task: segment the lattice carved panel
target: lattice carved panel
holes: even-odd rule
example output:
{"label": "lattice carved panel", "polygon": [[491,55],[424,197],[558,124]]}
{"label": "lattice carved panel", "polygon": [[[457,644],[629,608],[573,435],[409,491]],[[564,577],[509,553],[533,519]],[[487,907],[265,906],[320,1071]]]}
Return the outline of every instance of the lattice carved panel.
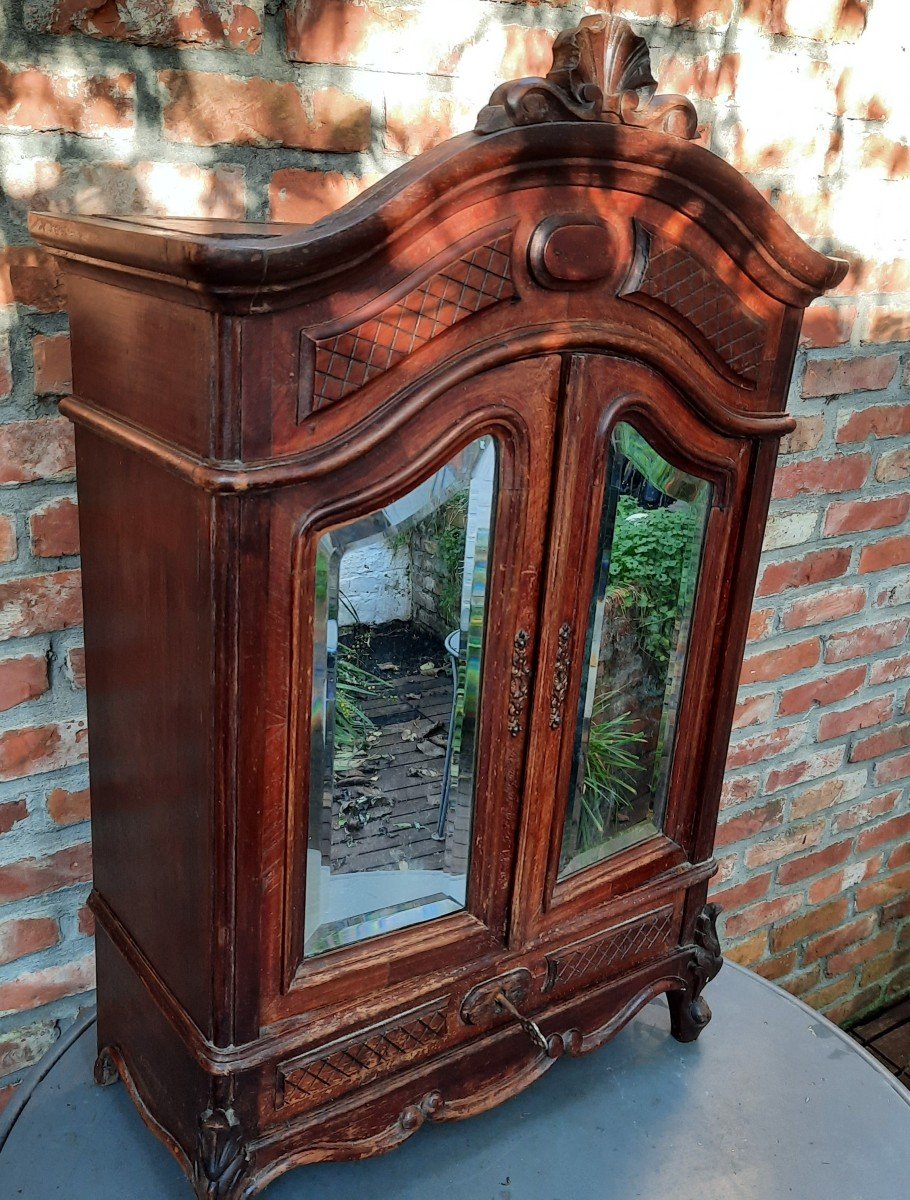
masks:
{"label": "lattice carved panel", "polygon": [[467,252],[415,287],[400,300],[377,315],[351,329],[315,342],[313,373],[313,408],[317,409],[346,397],[390,369],[441,333],[480,311],[514,296],[510,255],[512,234],[508,233]]}
{"label": "lattice carved panel", "polygon": [[710,271],[684,249],[663,239],[658,233],[648,230],[650,245],[648,264],[637,291],[663,303],[698,330],[724,362],[735,372],[752,383],[756,381],[767,334],[766,324],[748,312],[733,293]]}
{"label": "lattice carved panel", "polygon": [[586,940],[547,957],[549,972],[547,989],[569,984],[578,979],[590,976],[606,976],[614,966],[626,968],[632,963],[655,957],[669,949],[675,937],[674,908],[666,907],[641,920],[630,922],[602,936]]}
{"label": "lattice carved panel", "polygon": [[414,1011],[400,1022],[389,1022],[351,1038],[331,1044],[279,1067],[278,1080],[279,1102],[311,1106],[363,1085],[377,1077],[395,1070],[424,1056],[445,1036],[447,1025],[445,1004]]}

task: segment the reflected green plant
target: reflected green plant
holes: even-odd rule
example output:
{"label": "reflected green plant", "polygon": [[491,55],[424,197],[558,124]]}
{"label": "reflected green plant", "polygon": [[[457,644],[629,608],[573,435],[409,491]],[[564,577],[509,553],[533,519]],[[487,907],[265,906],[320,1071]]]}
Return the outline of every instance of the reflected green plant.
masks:
{"label": "reflected green plant", "polygon": [[608,829],[615,821],[620,809],[631,807],[636,793],[635,774],[641,763],[634,750],[644,742],[644,735],[632,728],[632,714],[628,711],[611,717],[606,713],[617,693],[609,692],[599,697],[590,721],[579,820],[578,851],[583,851],[600,842]]}

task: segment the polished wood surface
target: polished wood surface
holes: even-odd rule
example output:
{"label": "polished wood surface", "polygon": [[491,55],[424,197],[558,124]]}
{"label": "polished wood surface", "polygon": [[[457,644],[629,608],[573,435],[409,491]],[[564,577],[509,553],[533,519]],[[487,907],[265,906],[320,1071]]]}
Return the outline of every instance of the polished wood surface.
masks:
{"label": "polished wood surface", "polygon": [[[656,994],[669,993],[675,1037],[696,1038],[711,1015],[700,993],[720,966],[713,906],[705,905],[719,792],[778,441],[794,424],[783,412],[803,308],[847,269],[804,244],[740,175],[694,143],[688,102],[661,96],[640,107],[648,57],[624,21],[596,17],[560,44],[551,75],[498,89],[477,128],[418,158],[314,227],[32,215],[32,233],[64,261],[71,308],[75,396],[63,406],[76,423],[84,576],[98,934],[100,1081],[122,1075],[145,1118],[183,1163],[199,1197],[239,1200],[295,1164],[382,1153],[429,1121],[467,1117],[520,1092],[563,1056],[599,1047]],[[399,497],[483,433],[498,438],[500,469],[478,742],[476,807],[466,911],[307,960],[303,940],[315,542],[322,531]],[[714,485],[663,831],[561,882],[556,877],[610,434],[619,420],[632,423],[668,461]],[[497,995],[537,1025],[529,1035]]]}

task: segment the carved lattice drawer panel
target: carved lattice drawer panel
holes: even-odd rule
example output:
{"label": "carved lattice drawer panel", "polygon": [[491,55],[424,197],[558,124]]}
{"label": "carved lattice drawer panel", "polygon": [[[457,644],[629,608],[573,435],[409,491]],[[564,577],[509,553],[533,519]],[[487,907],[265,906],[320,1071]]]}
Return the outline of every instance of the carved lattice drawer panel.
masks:
{"label": "carved lattice drawer panel", "polygon": [[[377,315],[349,330],[316,342],[313,378],[313,408],[317,409],[351,394],[391,368],[441,333],[474,314],[514,295],[512,283],[510,254],[512,234],[507,233],[464,254],[418,285],[400,300]],[[312,343],[305,343],[304,348],[312,352]]]}
{"label": "carved lattice drawer panel", "polygon": [[337,1096],[364,1085],[380,1075],[387,1074],[428,1056],[446,1034],[446,1002],[433,1002],[361,1033],[326,1045],[279,1066],[276,1093],[276,1104],[305,1108],[315,1107]]}
{"label": "carved lattice drawer panel", "polygon": [[722,360],[735,372],[751,382],[756,382],[767,332],[765,324],[746,310],[731,290],[683,248],[668,242],[653,230],[647,229],[650,240],[648,266],[637,291],[663,303],[698,330]]}
{"label": "carved lattice drawer panel", "polygon": [[567,985],[589,977],[605,977],[615,970],[656,957],[669,951],[676,941],[677,925],[674,908],[668,905],[642,918],[630,921],[603,934],[571,945],[547,956],[548,972],[546,990]]}

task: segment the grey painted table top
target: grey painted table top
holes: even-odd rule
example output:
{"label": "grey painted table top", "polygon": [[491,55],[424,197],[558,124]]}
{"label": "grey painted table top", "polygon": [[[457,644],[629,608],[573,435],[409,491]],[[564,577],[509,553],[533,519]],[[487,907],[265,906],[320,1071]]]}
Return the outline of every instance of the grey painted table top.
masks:
{"label": "grey painted table top", "polygon": [[[526,1092],[496,1110],[462,1123],[426,1127],[393,1154],[366,1162],[303,1167],[281,1178],[266,1191],[269,1200],[428,1200],[672,1200],[908,1200],[907,1149],[910,1144],[910,1094],[835,1027],[796,1000],[729,963],[707,990],[715,1018],[697,1043],[685,1047],[671,1040],[665,1003],[654,1001],[608,1046],[579,1060],[563,1060]],[[145,1128],[121,1085],[100,1090],[90,1084],[95,1030],[91,1024],[64,1049],[37,1069],[19,1112],[8,1112],[0,1166],[0,1197],[33,1200],[190,1200],[191,1189],[169,1154]]]}

